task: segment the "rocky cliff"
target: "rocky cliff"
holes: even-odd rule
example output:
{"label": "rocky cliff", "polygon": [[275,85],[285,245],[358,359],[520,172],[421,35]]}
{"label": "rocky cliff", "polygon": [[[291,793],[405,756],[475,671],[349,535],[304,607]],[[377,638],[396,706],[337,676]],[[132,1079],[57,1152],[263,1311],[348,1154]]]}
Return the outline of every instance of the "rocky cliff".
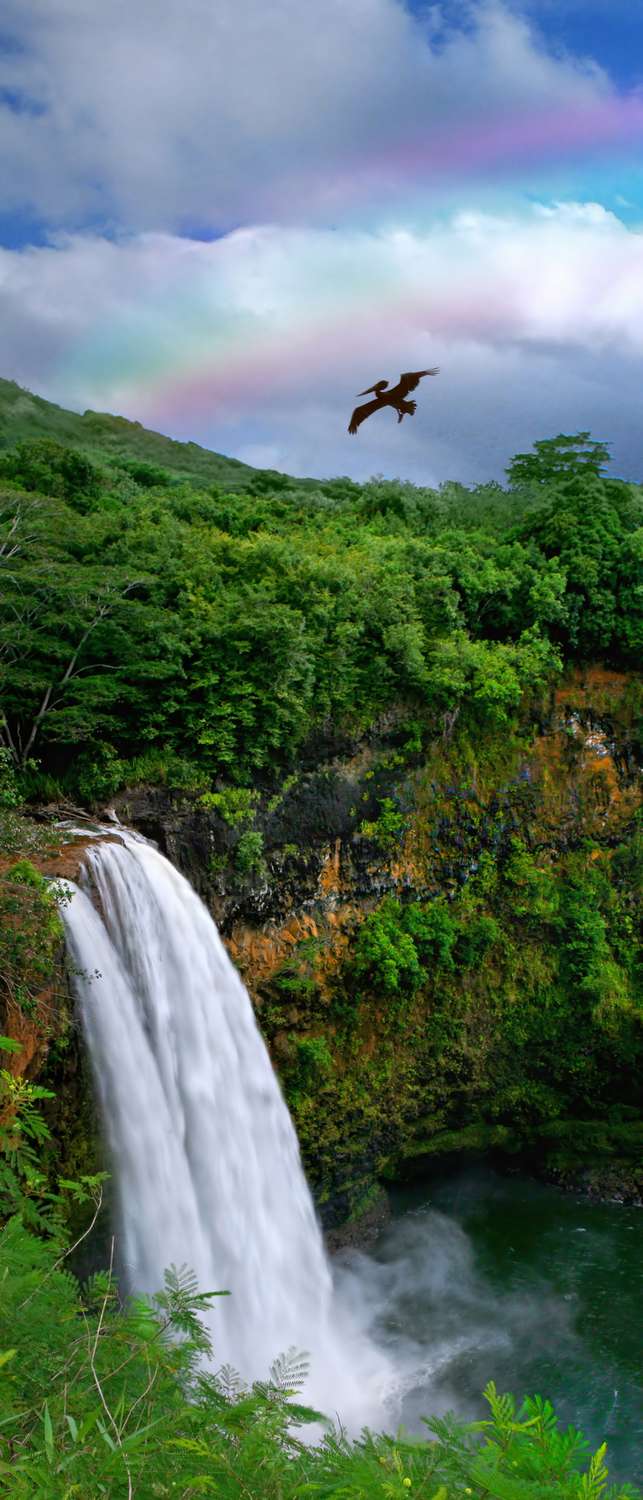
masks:
{"label": "rocky cliff", "polygon": [[[609,1195],[637,1198],[643,1188],[635,1057],[640,1040],[634,956],[639,841],[636,831],[639,785],[636,684],[629,677],[595,666],[568,678],[546,702],[530,704],[514,733],[470,741],[449,721],[427,750],[414,726],[390,718],[368,742],[312,750],[281,787],[231,788],[196,798],[162,787],[140,787],[118,796],[110,813],[154,840],[189,878],[210,907],[251,994],[296,1122],[308,1173],[326,1226],[354,1222],[376,1211],[381,1183],[422,1171],[449,1153],[492,1151]],[[85,1064],[64,1000],[48,1037],[39,1005],[25,1020],[7,1009],[4,1025],[25,1044],[17,1063],[55,1083],[59,1101],[52,1114],[68,1170],[86,1164],[96,1151]],[[33,858],[43,875],[74,877],[83,853],[83,840],[58,841]]]}
{"label": "rocky cliff", "polygon": [[[414,749],[412,725],[403,744],[394,722],[383,725],[379,737],[303,767],[276,793],[265,790],[243,811],[234,801],[198,806],[161,789],[140,790],[117,799],[116,812],[158,843],[193,882],[216,917],[232,957],[244,976],[285,1087],[323,1216],[329,1224],[359,1213],[375,1200],[378,1181],[424,1169],[437,1152],[487,1150],[521,1154],[562,1179],[584,1180],[598,1191],[639,1193],[640,1132],[628,1056],[637,1022],[630,961],[634,945],[636,816],[640,794],[636,684],[624,675],[595,666],[568,678],[546,703],[532,704],[514,735],[469,742],[450,724],[427,752]],[[422,912],[435,931],[414,938]],[[599,918],[595,932],[584,932],[587,912]]]}

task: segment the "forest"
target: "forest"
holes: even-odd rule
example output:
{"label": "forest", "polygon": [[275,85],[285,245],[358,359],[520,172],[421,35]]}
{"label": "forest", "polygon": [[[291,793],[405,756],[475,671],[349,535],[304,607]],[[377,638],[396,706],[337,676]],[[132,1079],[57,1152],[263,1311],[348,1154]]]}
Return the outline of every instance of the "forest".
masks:
{"label": "forest", "polygon": [[640,583],[642,487],[604,476],[607,448],[584,434],[543,441],[509,465],[507,487],[443,485],[437,492],[378,478],[363,486],[339,478],[302,489],[295,480],[257,473],[247,490],[235,494],[210,483],[205,489],[144,462],[112,457],[101,465],[48,437],[24,442],[0,453],[0,633],[2,742],[27,796],[105,801],[119,786],[156,778],[194,789],[277,781],[297,759],[332,741],[367,735],[395,707],[428,738],[449,717],[500,728],[510,722],[526,693],[536,694],[571,662],[596,659],[626,667],[639,660],[641,637]]}

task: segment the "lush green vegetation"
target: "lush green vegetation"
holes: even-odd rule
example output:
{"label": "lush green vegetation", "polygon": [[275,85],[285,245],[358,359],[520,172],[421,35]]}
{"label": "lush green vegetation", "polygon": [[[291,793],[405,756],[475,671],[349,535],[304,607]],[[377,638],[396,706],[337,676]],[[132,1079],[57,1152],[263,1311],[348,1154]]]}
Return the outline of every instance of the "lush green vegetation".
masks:
{"label": "lush green vegetation", "polygon": [[0,1001],[6,1013],[7,1007],[16,1007],[25,1015],[33,1015],[43,992],[53,982],[56,956],[63,940],[63,931],[55,902],[48,884],[30,860],[23,858],[12,863],[0,878]]}
{"label": "lush green vegetation", "polygon": [[0,661],[0,734],[27,789],[40,796],[63,790],[100,803],[126,782],[149,779],[212,793],[221,779],[246,786],[281,775],[312,745],[367,733],[387,715],[412,724],[416,743],[461,716],[477,726],[510,724],[525,693],[538,693],[567,661],[597,656],[616,663],[634,662],[640,649],[640,596],[635,565],[641,549],[642,490],[601,476],[604,448],[569,438],[543,445],[512,488],[443,486],[438,492],[378,479],[362,487],[343,479],[312,485],[257,475],[242,493],[227,492],[221,484],[108,462],[43,438],[6,449],[0,457]]}
{"label": "lush green vegetation", "polygon": [[[269,880],[268,818],[286,806],[302,769],[363,745],[378,745],[379,769],[365,771],[348,818],[354,848],[361,841],[382,864],[396,860],[411,828],[420,833],[422,895],[380,899],[350,933],[334,971],[323,974],[322,937],[294,949],[263,995],[263,1029],[281,1044],[282,1075],[317,1192],[349,1213],[380,1175],[462,1146],[533,1150],[544,1141],[561,1166],[580,1148],[627,1162],[639,1148],[640,976],[634,961],[635,894],[640,878],[640,840],[631,828],[618,841],[528,839],[514,748],[564,667],[591,659],[628,669],[641,658],[642,487],[605,478],[607,451],[584,434],[543,442],[511,463],[507,486],[421,488],[398,482],[300,481],[254,471],[109,416],[69,414],[0,382],[0,966],[3,1012],[45,1031],[61,933],[51,897],[36,869],[44,835],[20,811],[21,802],[70,797],[99,806],[125,785],[166,783],[223,832],[210,857],[210,875],[248,884]],[[489,1389],[490,1424],[431,1423],[432,1442],[366,1435],[355,1444],[334,1433],[317,1446],[300,1442],[307,1420],[287,1358],[249,1392],[228,1372],[204,1375],[206,1290],[175,1269],[158,1298],[122,1306],[111,1269],[82,1287],[71,1273],[67,1223],[99,1208],[102,1183],[94,1174],[53,1187],[38,1086],[2,1072],[0,1128],[0,1493],[53,1500],[89,1495],[330,1496],[359,1500],[415,1493],[432,1500],[493,1496],[500,1500],[607,1500],[602,1454],[588,1466],[579,1435],[558,1433],[551,1409],[537,1399],[520,1413]],[[511,790],[502,798],[482,796],[481,748],[490,746]],[[282,869],[298,871],[302,850],[283,841]],[[447,787],[450,752],[463,766]]]}
{"label": "lush green vegetation", "polygon": [[[552,859],[533,853],[511,829],[499,846],[479,849],[483,830],[475,824],[468,838],[477,856],[475,872],[448,899],[439,892],[426,902],[386,896],[355,924],[341,962],[327,974],[309,943],[299,945],[266,987],[261,1019],[269,1036],[285,1037],[278,1056],[308,1170],[320,1200],[338,1203],[345,1214],[359,1208],[361,1194],[379,1176],[399,1178],[446,1151],[494,1149],[526,1155],[563,1177],[583,1168],[618,1163],[622,1184],[637,1180],[643,1149],[639,1078],[643,1057],[641,974],[636,938],[640,906],[640,832],[610,850],[590,844]],[[452,833],[457,841],[471,813],[466,802]],[[294,1003],[299,1027],[291,1023]]]}
{"label": "lush green vegetation", "polygon": [[[233,1500],[301,1500],[306,1496],[340,1500],[391,1500],[411,1494],[426,1500],[626,1500],[638,1493],[628,1485],[609,1486],[604,1446],[591,1458],[581,1433],[560,1430],[550,1404],[535,1396],[517,1412],[512,1398],[487,1386],[488,1419],[468,1425],[451,1418],[428,1420],[427,1440],[365,1433],[354,1441],[327,1423],[325,1437],[306,1443],[306,1430],[320,1415],[304,1405],[300,1388],[306,1372],[306,1358],[293,1350],[277,1357],[265,1380],[247,1389],[232,1369],[216,1369],[216,1331],[213,1345],[203,1321],[217,1294],[197,1287],[187,1268],[169,1268],[164,1289],[155,1297],[137,1297],[123,1306],[111,1266],[81,1286],[69,1269],[71,1248],[63,1227],[65,1197],[90,1199],[98,1212],[103,1182],[97,1177],[61,1183],[56,1193],[48,1190],[38,1169],[37,1146],[46,1132],[37,1114],[41,1090],[1,1073],[0,1136],[0,1492],[17,1500],[70,1500],[74,1497],[182,1497],[208,1493]],[[0,1037],[0,1046],[10,1052],[16,1045]]]}

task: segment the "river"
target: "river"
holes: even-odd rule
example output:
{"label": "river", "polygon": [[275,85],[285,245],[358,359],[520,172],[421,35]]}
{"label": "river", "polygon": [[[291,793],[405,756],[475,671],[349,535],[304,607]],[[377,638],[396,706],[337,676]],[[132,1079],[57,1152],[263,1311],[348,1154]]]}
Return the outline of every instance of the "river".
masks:
{"label": "river", "polygon": [[363,1330],[391,1352],[401,1373],[400,1418],[411,1431],[422,1431],[421,1416],[452,1409],[472,1417],[485,1414],[480,1394],[489,1379],[518,1397],[538,1393],[551,1399],[564,1425],[580,1427],[594,1448],[607,1439],[610,1478],[640,1482],[643,1469],[642,1359],[643,1289],[641,1246],[642,1210],[591,1202],[519,1175],[503,1175],[479,1165],[392,1194],[393,1216],[369,1254],[351,1252],[338,1259],[339,1295],[359,1307]]}

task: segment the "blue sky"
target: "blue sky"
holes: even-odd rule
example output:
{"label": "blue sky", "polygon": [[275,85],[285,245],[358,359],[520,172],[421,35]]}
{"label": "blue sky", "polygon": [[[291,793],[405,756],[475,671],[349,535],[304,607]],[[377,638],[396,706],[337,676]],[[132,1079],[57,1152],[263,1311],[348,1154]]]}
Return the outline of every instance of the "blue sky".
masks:
{"label": "blue sky", "polygon": [[[499,477],[512,452],[553,431],[589,428],[612,442],[620,471],[643,475],[639,390],[643,382],[643,7],[638,0],[467,0],[439,5],[395,0],[327,0],[323,9],[283,0],[110,0],[4,0],[0,53],[0,292],[5,374],[65,405],[114,410],[253,462],[304,473],[393,473],[428,481]],[[354,393],[378,377],[435,362],[442,368],[411,424],[370,423],[355,440],[345,433]]]}
{"label": "blue sky", "polygon": [[[643,85],[643,7],[638,0],[523,0],[516,0],[512,7],[515,13],[526,17],[537,28],[549,48],[555,52],[566,51],[572,56],[590,56],[608,71],[618,88],[631,88]],[[408,0],[408,10],[420,17],[436,9],[457,23],[462,24],[468,8],[461,0],[453,0],[436,8],[428,0]]]}
{"label": "blue sky", "polygon": [[551,48],[565,47],[572,55],[591,55],[607,70],[617,86],[626,89],[643,86],[643,7],[635,0],[534,0],[524,11],[539,25]]}

